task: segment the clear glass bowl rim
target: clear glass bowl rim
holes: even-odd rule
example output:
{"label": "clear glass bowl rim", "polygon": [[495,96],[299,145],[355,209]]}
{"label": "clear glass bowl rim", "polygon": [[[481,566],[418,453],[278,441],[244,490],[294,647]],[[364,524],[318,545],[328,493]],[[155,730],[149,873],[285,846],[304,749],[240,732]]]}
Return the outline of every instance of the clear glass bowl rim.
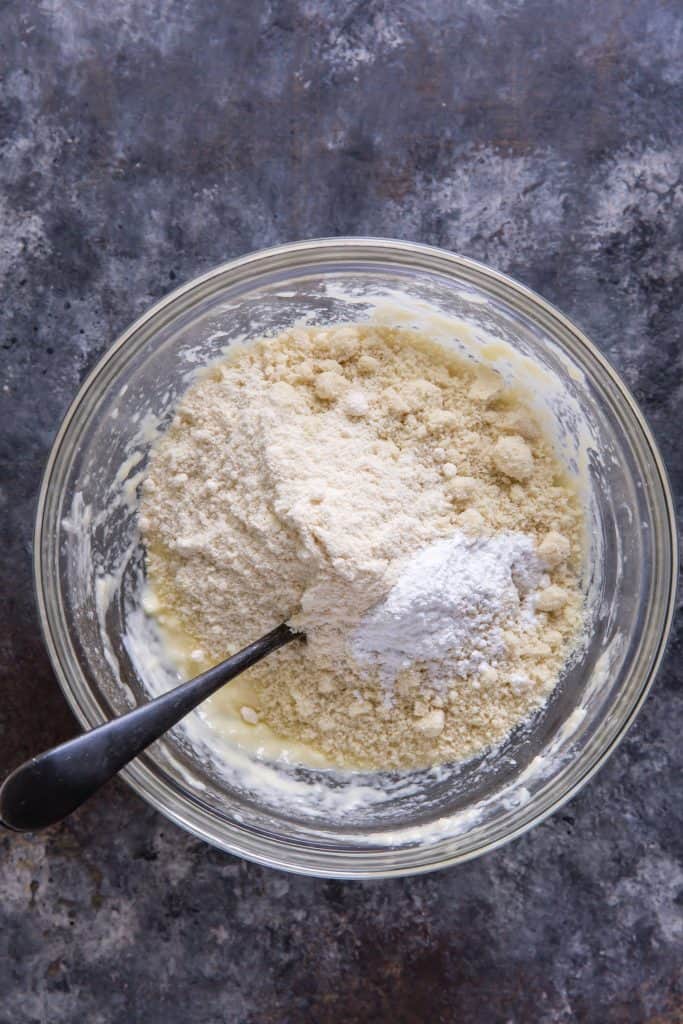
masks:
{"label": "clear glass bowl rim", "polygon": [[391,239],[364,237],[343,237],[304,240],[256,251],[217,266],[173,290],[132,323],[105,352],[87,376],[68,409],[54,439],[43,476],[37,505],[33,557],[35,592],[43,638],[58,682],[75,716],[84,728],[92,728],[105,720],[78,665],[65,655],[63,612],[47,564],[46,528],[51,510],[61,504],[52,484],[73,451],[65,442],[105,368],[138,335],[142,344],[150,339],[142,333],[154,319],[191,308],[193,291],[197,301],[208,296],[212,281],[222,287],[269,270],[293,270],[315,262],[364,261],[443,273],[458,272],[485,289],[517,302],[530,318],[543,314],[545,321],[555,321],[598,364],[645,444],[659,488],[656,505],[662,521],[662,564],[658,568],[661,632],[654,640],[648,671],[634,688],[632,699],[598,752],[586,758],[579,756],[559,789],[551,784],[516,813],[516,822],[502,835],[467,850],[450,849],[460,838],[417,846],[352,850],[316,843],[294,843],[285,836],[267,836],[250,827],[211,817],[168,785],[160,782],[142,762],[134,762],[120,774],[144,800],[187,831],[223,850],[267,866],[318,877],[349,878],[391,877],[428,872],[474,858],[518,837],[556,811],[582,788],[616,748],[638,713],[662,661],[675,610],[678,551],[674,503],[664,463],[643,414],[624,382],[591,341],[553,305],[514,279],[479,262],[433,246]]}

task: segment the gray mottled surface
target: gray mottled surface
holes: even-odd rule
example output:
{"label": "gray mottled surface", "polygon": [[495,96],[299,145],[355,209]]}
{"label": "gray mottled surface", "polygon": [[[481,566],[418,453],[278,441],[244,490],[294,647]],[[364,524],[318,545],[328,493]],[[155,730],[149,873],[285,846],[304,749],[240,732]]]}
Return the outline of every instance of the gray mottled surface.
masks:
{"label": "gray mottled surface", "polygon": [[[2,559],[0,773],[75,730],[37,635],[30,567],[31,531],[40,473],[58,422],[86,371],[125,325],[175,284],[244,251],[305,236],[370,233],[434,242],[483,260],[536,288],[576,320],[618,366],[650,417],[674,480],[681,481],[681,381],[683,36],[681,3],[658,0],[400,0],[396,2],[179,0],[47,0],[0,4],[0,310]],[[310,881],[265,870],[215,852],[171,826],[119,783],[111,786],[72,820],[40,836],[0,837],[0,1024],[291,1022],[683,1022],[683,885],[681,645],[680,630],[646,707],[623,745],[588,788],[558,815],[510,846],[479,861],[429,877],[367,884]]]}

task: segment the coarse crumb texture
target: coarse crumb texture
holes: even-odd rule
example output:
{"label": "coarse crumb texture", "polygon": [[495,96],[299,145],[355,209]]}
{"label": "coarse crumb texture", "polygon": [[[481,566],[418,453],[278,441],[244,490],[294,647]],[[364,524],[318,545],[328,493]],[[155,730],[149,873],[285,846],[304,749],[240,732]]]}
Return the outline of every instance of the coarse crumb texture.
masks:
{"label": "coarse crumb texture", "polygon": [[[511,391],[492,368],[460,360],[412,331],[366,325],[345,325],[331,328],[299,328],[236,350],[223,362],[209,367],[185,394],[173,421],[153,453],[143,489],[140,520],[156,617],[169,636],[182,637],[186,673],[217,662],[286,619],[307,633],[307,643],[293,643],[248,671],[239,689],[226,688],[210,702],[213,723],[238,719],[245,728],[309,746],[338,766],[395,769],[461,760],[498,741],[549,696],[579,631],[583,612],[578,576],[583,516],[576,494],[518,389]],[[407,558],[457,530],[471,537],[492,537],[508,531],[531,537],[544,569],[532,624],[520,614],[506,621],[501,656],[467,676],[454,675],[435,687],[433,667],[419,661],[399,671],[389,698],[378,669],[355,658],[350,639],[367,612],[385,598]]]}

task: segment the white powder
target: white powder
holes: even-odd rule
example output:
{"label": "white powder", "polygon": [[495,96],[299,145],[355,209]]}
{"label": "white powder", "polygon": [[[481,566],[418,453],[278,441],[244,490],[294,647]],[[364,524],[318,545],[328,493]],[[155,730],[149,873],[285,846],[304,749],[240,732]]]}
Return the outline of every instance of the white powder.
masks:
{"label": "white powder", "polygon": [[353,636],[352,646],[356,658],[379,668],[384,683],[390,688],[400,672],[418,661],[428,664],[433,682],[440,688],[448,686],[454,677],[467,678],[496,663],[506,652],[504,628],[515,624],[524,610],[527,628],[533,629],[534,621],[529,592],[541,581],[542,567],[533,539],[524,534],[504,532],[490,537],[471,537],[457,530],[453,535],[430,545],[407,560],[388,595],[365,615]]}

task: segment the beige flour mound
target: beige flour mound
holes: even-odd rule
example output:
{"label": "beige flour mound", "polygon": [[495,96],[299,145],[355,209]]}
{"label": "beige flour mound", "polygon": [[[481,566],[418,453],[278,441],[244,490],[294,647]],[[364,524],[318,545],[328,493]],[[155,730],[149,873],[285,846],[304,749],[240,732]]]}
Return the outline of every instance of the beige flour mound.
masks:
{"label": "beige flour mound", "polygon": [[[154,452],[144,486],[140,522],[148,552],[148,575],[157,619],[192,654],[184,666],[188,672],[219,661],[286,619],[305,631],[309,642],[292,644],[249,671],[240,690],[239,708],[229,686],[212,700],[214,722],[240,713],[243,724],[312,746],[337,765],[383,768],[409,767],[461,759],[498,740],[545,699],[555,683],[582,620],[578,573],[582,516],[576,495],[528,409],[491,368],[461,362],[414,332],[358,325],[321,329],[297,329],[242,349],[208,371],[188,390],[171,425]],[[470,677],[449,679],[447,688],[435,688],[426,665],[418,663],[400,673],[391,700],[372,666],[360,665],[349,640],[365,613],[388,594],[400,561],[455,531],[487,535],[513,530],[532,537],[547,572],[537,602],[533,629],[519,617],[508,624],[503,657]]]}

